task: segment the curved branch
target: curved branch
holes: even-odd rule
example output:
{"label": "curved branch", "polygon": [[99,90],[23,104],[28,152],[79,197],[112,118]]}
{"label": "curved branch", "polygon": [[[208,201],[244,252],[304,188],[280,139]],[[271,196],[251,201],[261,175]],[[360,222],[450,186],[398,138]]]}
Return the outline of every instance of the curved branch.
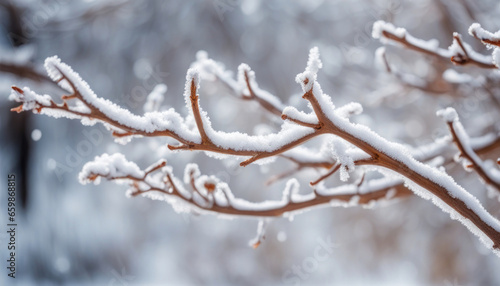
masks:
{"label": "curved branch", "polygon": [[471,147],[469,143],[469,138],[464,129],[458,118],[458,116],[452,108],[442,111],[442,113],[448,112],[452,115],[445,118],[448,128],[452,136],[453,140],[459,151],[459,156],[464,158],[467,160],[464,167],[468,169],[473,169],[482,179],[486,184],[491,186],[496,189],[497,192],[500,192],[500,178],[496,177],[490,172],[486,168],[482,160],[477,155]]}
{"label": "curved branch", "polygon": [[[412,195],[412,192],[405,188],[399,179],[389,179],[385,178],[371,181],[361,186],[357,184],[347,185],[327,190],[323,190],[321,194],[315,191],[306,195],[301,195],[290,193],[290,185],[285,189],[282,201],[268,201],[260,203],[254,203],[235,198],[225,183],[221,182],[214,183],[209,192],[203,195],[196,185],[196,178],[191,171],[187,186],[174,176],[169,169],[165,169],[164,161],[160,164],[156,163],[142,171],[133,163],[125,161],[117,163],[117,158],[125,160],[120,154],[98,156],[94,162],[86,163],[80,175],[80,180],[84,183],[94,182],[101,177],[111,181],[119,181],[128,180],[131,188],[130,196],[145,195],[156,192],[166,196],[166,198],[176,198],[199,211],[227,215],[261,217],[276,217],[288,215],[292,215],[297,211],[302,211],[318,206],[371,206],[375,203],[403,198]],[[92,169],[95,162],[100,166],[104,163],[111,169],[117,170],[118,175],[109,173],[103,173],[102,168]],[[119,169],[121,164],[132,164],[134,172],[128,173]],[[193,193],[202,198],[202,202],[196,200]],[[214,199],[217,193],[221,194],[223,199]],[[160,172],[161,176],[155,176],[154,172]],[[188,187],[192,191],[187,191]]]}
{"label": "curved branch", "polygon": [[[191,110],[203,125],[197,123],[199,134],[195,134],[191,130],[187,132],[175,124],[175,120],[183,122],[172,114],[148,114],[144,117],[133,115],[132,121],[123,120],[115,106],[110,106],[108,102],[96,97],[84,82],[67,66],[49,61],[49,72],[52,78],[73,91],[74,95],[91,110],[87,113],[83,112],[87,117],[100,120],[125,131],[140,135],[153,136],[163,135],[173,137],[186,146],[182,149],[210,151],[229,155],[252,156],[239,165],[245,166],[257,160],[278,155],[322,134],[335,135],[355,146],[368,155],[371,165],[383,167],[404,178],[405,183],[417,194],[428,199],[432,198],[434,203],[444,211],[450,213],[452,218],[458,218],[489,247],[500,253],[500,223],[485,210],[477,199],[460,186],[447,174],[414,159],[406,148],[382,138],[366,127],[350,122],[348,118],[340,116],[334,112],[335,107],[328,96],[323,93],[319,84],[316,80],[318,71],[321,66],[318,50],[312,48],[306,70],[297,76],[296,80],[302,87],[304,93],[303,98],[309,101],[313,113],[298,116],[304,118],[294,118],[302,122],[309,122],[313,115],[318,119],[318,128],[298,126],[284,126],[280,132],[264,136],[252,136],[233,133],[225,133],[213,130],[204,114],[197,107]],[[22,110],[33,110],[51,108],[50,97],[37,95],[25,88],[21,94],[15,89],[11,95],[14,99],[23,102]],[[260,215],[272,215],[281,214],[286,211],[306,208],[311,206],[310,202],[290,200],[285,207],[274,210],[260,210]],[[186,101],[193,107],[198,105],[195,89],[196,84],[192,70],[189,70],[186,87]],[[211,206],[218,212],[246,214],[254,212],[248,210],[231,208],[230,198],[227,206],[221,206],[215,203]],[[178,188],[176,181],[167,176],[167,181],[172,189]],[[204,142],[202,129],[209,140]],[[54,64],[56,72],[50,67],[50,63]],[[315,191],[312,196],[319,197]]]}
{"label": "curved branch", "polygon": [[475,65],[481,68],[492,69],[499,68],[493,64],[491,58],[477,53],[467,44],[463,42],[460,34],[454,32],[452,45],[447,49],[445,49],[438,47],[438,42],[434,40],[427,41],[416,38],[411,35],[403,28],[397,28],[391,24],[381,21],[376,21],[373,26],[373,37],[382,41],[382,43],[391,43],[398,44],[408,49],[441,59],[451,60],[451,62],[457,65],[465,65],[470,64]]}
{"label": "curved branch", "polygon": [[499,32],[495,33],[492,33],[482,28],[480,24],[478,23],[473,23],[469,28],[469,34],[471,35],[482,42],[483,44],[487,45],[500,47],[500,34]]}

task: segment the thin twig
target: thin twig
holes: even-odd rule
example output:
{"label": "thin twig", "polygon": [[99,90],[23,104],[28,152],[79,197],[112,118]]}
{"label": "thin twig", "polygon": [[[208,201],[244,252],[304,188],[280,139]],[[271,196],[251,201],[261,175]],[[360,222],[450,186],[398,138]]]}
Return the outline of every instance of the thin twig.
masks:
{"label": "thin twig", "polygon": [[470,165],[466,166],[467,168],[471,168],[475,170],[478,175],[483,179],[485,183],[495,188],[500,193],[500,181],[490,175],[490,173],[485,170],[484,165],[481,159],[477,155],[471,147],[465,145],[467,144],[463,140],[459,135],[456,129],[457,128],[456,124],[460,124],[457,119],[456,121],[448,121],[447,124],[449,130],[452,136],[453,141],[459,150],[461,156],[470,162]]}
{"label": "thin twig", "polygon": [[[191,78],[190,87],[190,100],[194,117],[197,121],[197,128],[202,139],[198,142],[194,142],[170,129],[166,128],[147,132],[135,129],[130,125],[108,116],[87,100],[82,95],[74,83],[58,68],[61,75],[71,87],[76,98],[81,101],[90,109],[90,113],[77,113],[65,105],[54,105],[53,101],[48,106],[42,102],[37,102],[33,111],[38,112],[44,108],[57,108],[87,118],[100,120],[123,131],[145,136],[168,136],[177,140],[186,147],[180,149],[209,151],[223,154],[245,156],[252,156],[239,164],[245,166],[257,160],[278,155],[296,147],[311,139],[324,134],[331,134],[343,139],[367,154],[367,158],[358,163],[389,169],[429,192],[472,224],[491,240],[493,249],[500,249],[500,232],[497,227],[497,221],[488,217],[489,213],[485,211],[477,200],[465,200],[453,192],[468,193],[459,186],[446,173],[439,173],[439,180],[433,168],[417,161],[396,148],[394,144],[376,135],[371,130],[361,129],[347,120],[337,118],[331,114],[333,107],[326,103],[319,89],[313,89],[316,84],[315,77],[310,77],[314,68],[308,66],[307,72],[302,75],[303,98],[308,100],[318,121],[318,126],[294,138],[290,141],[286,141],[272,150],[246,146],[232,147],[230,143],[224,147],[214,144],[205,129],[198,106],[198,99],[195,80]],[[290,202],[282,208],[274,209],[236,209],[229,206],[220,206],[215,203],[209,207],[211,211],[229,214],[270,216],[281,215],[285,212],[311,207],[311,201],[307,201]],[[333,198],[326,196],[315,196],[314,204],[328,202]],[[173,179],[167,173],[167,179],[172,189],[172,193],[176,193],[176,185]],[[443,185],[442,180],[451,183]],[[351,200],[353,195],[347,195]],[[315,92],[319,92],[317,97]]]}
{"label": "thin twig", "polygon": [[454,42],[459,45],[462,50],[462,54],[450,54],[449,50],[438,48],[432,49],[426,46],[422,45],[418,45],[412,42],[407,39],[407,33],[405,32],[403,36],[397,35],[388,30],[384,30],[381,32],[383,37],[396,43],[400,44],[406,48],[412,50],[428,55],[432,56],[437,58],[450,60],[455,64],[459,65],[463,65],[472,64],[482,68],[490,69],[494,69],[499,68],[492,63],[486,63],[468,55],[467,50],[465,47],[460,35],[456,32],[453,36]]}
{"label": "thin twig", "polygon": [[[372,189],[361,194],[359,192],[343,193],[332,192],[332,194],[325,194],[310,196],[306,199],[298,202],[293,201],[289,201],[285,204],[263,209],[246,209],[239,208],[231,203],[228,196],[222,188],[221,190],[228,204],[218,204],[215,199],[212,204],[201,204],[195,201],[192,197],[185,197],[179,189],[181,187],[170,173],[165,173],[165,180],[169,183],[163,188],[159,187],[152,184],[145,178],[152,173],[148,173],[146,177],[137,177],[130,175],[117,177],[107,176],[105,178],[111,181],[126,179],[130,181],[131,186],[136,188],[136,191],[131,195],[135,196],[156,191],[168,196],[174,196],[194,207],[201,210],[220,214],[259,217],[275,217],[316,206],[325,205],[330,205],[335,202],[342,203],[348,203],[355,199],[358,205],[369,205],[375,202],[383,200],[393,200],[411,196],[413,193],[403,186],[398,179],[391,184],[386,184],[381,187]],[[102,175],[96,174],[89,174],[88,180],[93,181]],[[144,190],[138,190],[139,183],[146,185],[150,189]],[[203,199],[207,202],[205,197],[198,193]],[[359,188],[353,185],[352,190]],[[191,186],[195,183],[190,182]]]}

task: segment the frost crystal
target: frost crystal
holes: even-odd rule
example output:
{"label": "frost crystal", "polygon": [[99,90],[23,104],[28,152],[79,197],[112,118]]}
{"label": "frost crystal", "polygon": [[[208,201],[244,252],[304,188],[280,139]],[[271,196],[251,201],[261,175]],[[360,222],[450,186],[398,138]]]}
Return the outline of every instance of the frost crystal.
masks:
{"label": "frost crystal", "polygon": [[133,177],[140,178],[144,176],[144,172],[134,163],[127,161],[124,155],[120,153],[117,153],[110,155],[106,153],[99,156],[95,157],[94,161],[87,163],[83,166],[82,170],[79,175],[79,179],[82,184],[86,184],[92,181],[94,181],[91,179],[97,175],[108,178],[132,176]]}
{"label": "frost crystal", "polygon": [[450,107],[448,107],[448,108],[440,110],[436,112],[436,115],[443,118],[446,122],[453,122],[459,119],[456,111],[454,108]]}
{"label": "frost crystal", "polygon": [[319,51],[317,47],[315,47],[310,50],[309,57],[305,71],[301,73],[296,76],[296,82],[302,86],[303,93],[304,92],[310,91],[316,81],[317,77],[317,73],[322,67],[322,63],[319,58]]}

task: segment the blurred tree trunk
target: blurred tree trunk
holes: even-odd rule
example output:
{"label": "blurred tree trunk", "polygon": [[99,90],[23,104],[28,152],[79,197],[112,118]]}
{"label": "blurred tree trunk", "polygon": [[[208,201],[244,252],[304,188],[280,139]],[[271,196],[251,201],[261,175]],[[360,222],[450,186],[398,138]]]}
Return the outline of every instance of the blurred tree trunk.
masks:
{"label": "blurred tree trunk", "polygon": [[[14,107],[16,104],[5,104],[0,112],[7,115],[7,126],[6,130],[1,130],[1,132],[6,139],[6,151],[13,155],[13,160],[10,171],[16,175],[16,184],[17,198],[23,210],[27,208],[29,196],[29,180],[30,171],[29,162],[31,150],[31,145],[29,127],[29,122],[32,115],[28,112],[19,114],[10,112],[10,108]],[[21,22],[22,11],[11,2],[2,3],[0,7],[7,11],[8,19],[3,20],[10,41],[14,49],[28,43],[29,39],[24,33]]]}

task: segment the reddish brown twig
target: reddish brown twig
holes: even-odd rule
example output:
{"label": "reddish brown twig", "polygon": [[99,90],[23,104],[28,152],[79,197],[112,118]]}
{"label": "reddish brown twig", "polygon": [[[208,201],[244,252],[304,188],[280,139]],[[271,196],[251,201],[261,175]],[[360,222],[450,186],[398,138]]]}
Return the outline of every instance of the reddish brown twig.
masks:
{"label": "reddish brown twig", "polygon": [[453,141],[459,150],[459,156],[464,158],[468,161],[468,165],[464,167],[473,169],[482,179],[486,184],[493,187],[500,192],[500,182],[496,178],[491,176],[489,172],[485,168],[483,162],[470,146],[466,145],[468,144],[463,141],[467,138],[463,138],[459,135],[461,131],[457,131],[457,128],[463,129],[463,127],[458,120],[458,117],[454,120],[449,120],[446,122],[453,139]]}
{"label": "reddish brown twig", "polygon": [[[130,185],[134,190],[130,195],[135,196],[152,192],[158,192],[168,196],[177,198],[201,211],[206,211],[221,214],[242,216],[265,217],[273,217],[282,216],[289,213],[291,216],[294,211],[303,210],[313,207],[323,205],[345,205],[352,202],[351,206],[360,205],[370,205],[378,201],[400,199],[414,194],[403,186],[399,180],[394,180],[391,182],[378,185],[362,193],[358,193],[359,185],[351,185],[351,191],[337,192],[333,191],[329,191],[330,194],[320,194],[316,192],[305,199],[294,201],[291,197],[281,205],[265,208],[241,208],[236,204],[232,202],[231,196],[226,193],[230,191],[225,187],[217,186],[207,195],[202,194],[195,185],[195,179],[191,173],[189,187],[201,197],[204,203],[197,202],[193,196],[187,196],[179,188],[187,188],[169,172],[164,173],[163,179],[166,183],[164,187],[155,186],[147,177],[161,168],[150,167],[145,170],[152,170],[139,177],[131,175],[115,177],[111,176],[103,176],[108,180],[112,181],[125,179],[130,181]],[[225,204],[213,199],[213,190],[221,191],[226,200]],[[90,173],[85,180],[94,181],[103,175],[94,173]],[[139,184],[146,185],[148,189],[140,190]],[[341,188],[346,190],[346,185]]]}
{"label": "reddish brown twig", "polygon": [[339,170],[341,166],[340,164],[336,164],[335,166],[331,168],[328,172],[320,177],[316,180],[315,181],[311,181],[310,184],[312,186],[316,185],[320,182],[324,180],[335,173]]}
{"label": "reddish brown twig", "polygon": [[248,96],[242,94],[241,98],[245,99],[246,100],[254,100],[260,104],[264,109],[275,115],[280,116],[282,115],[282,111],[265,99],[257,96],[251,84],[250,79],[248,74],[248,70],[245,70],[244,73],[245,81],[249,92]]}
{"label": "reddish brown twig", "polygon": [[423,91],[428,93],[437,94],[441,94],[449,92],[451,88],[450,84],[444,80],[441,76],[436,77],[430,82],[424,79],[411,74],[406,74],[399,71],[391,67],[386,55],[385,48],[381,48],[382,50],[377,50],[377,56],[379,56],[381,61],[385,68],[387,72],[395,76],[398,81],[402,83],[402,85],[411,88],[415,88]]}
{"label": "reddish brown twig", "polygon": [[[268,96],[261,96],[261,92],[268,93],[265,91],[257,90],[258,88],[255,82],[255,75],[246,64],[239,65],[239,82],[234,79],[230,76],[226,74],[224,68],[211,59],[208,59],[206,53],[201,52],[197,55],[198,59],[193,65],[211,75],[208,77],[213,77],[229,89],[233,96],[246,101],[255,101],[262,107],[271,114],[278,116],[281,116],[283,107],[284,108],[278,98],[272,95],[268,94]],[[270,97],[274,98],[274,103],[269,100]],[[246,91],[242,86],[242,81],[246,89]]]}
{"label": "reddish brown twig", "polygon": [[[190,84],[190,99],[193,112],[201,138],[201,142],[194,142],[169,129],[160,129],[150,132],[139,130],[110,117],[105,114],[98,108],[90,102],[85,99],[75,85],[62,70],[56,67],[61,75],[59,82],[63,80],[69,84],[73,92],[70,96],[79,100],[90,110],[90,113],[85,113],[71,109],[67,104],[56,104],[53,100],[49,106],[40,102],[36,102],[36,109],[39,114],[42,109],[50,109],[61,110],[65,112],[85,118],[96,120],[106,123],[116,128],[121,131],[113,133],[117,136],[138,135],[150,137],[163,136],[172,137],[182,144],[178,146],[167,146],[172,150],[200,150],[242,156],[250,156],[252,157],[241,163],[243,167],[257,160],[277,155],[291,149],[316,136],[324,132],[319,131],[310,133],[303,136],[294,141],[288,143],[275,150],[270,151],[252,150],[241,150],[222,148],[213,143],[211,139],[207,136],[200,114],[196,84],[193,79]],[[12,87],[16,92],[20,88]]]}
{"label": "reddish brown twig", "polygon": [[9,63],[0,63],[0,72],[10,73],[21,78],[24,78],[32,80],[36,82],[41,82],[48,83],[54,86],[54,82],[50,78],[45,75],[38,72],[32,66]]}
{"label": "reddish brown twig", "polygon": [[[418,44],[419,39],[415,39],[405,31],[397,34],[391,30],[396,29],[391,25],[389,30],[385,28],[386,23],[378,22],[374,25],[374,30],[376,25],[381,25],[380,37],[401,45],[408,49],[431,56],[442,59],[451,60],[451,62],[457,65],[463,65],[472,64],[482,68],[495,69],[498,67],[492,63],[483,61],[475,56],[475,53],[470,46],[465,46],[459,33],[454,33],[452,46],[457,45],[460,49],[444,49],[437,47],[430,47],[427,45]],[[470,54],[468,51],[474,52],[474,54]]]}
{"label": "reddish brown twig", "polygon": [[[325,134],[331,134],[339,137],[366,153],[366,164],[388,169],[406,178],[408,183],[414,184],[428,191],[435,197],[444,203],[447,207],[440,206],[448,211],[452,210],[465,219],[464,223],[481,231],[492,243],[487,245],[500,250],[500,233],[498,223],[484,209],[477,200],[472,198],[464,199],[469,194],[454,182],[450,177],[443,173],[438,173],[432,168],[416,161],[392,143],[377,136],[371,131],[350,123],[347,119],[332,114],[333,106],[329,104],[316,81],[316,75],[314,71],[320,65],[314,62],[314,54],[312,50],[312,60],[306,71],[298,76],[304,92],[303,98],[309,101],[316,119],[311,122],[310,117],[304,118],[293,118],[293,122],[305,126],[317,120],[318,125],[307,132],[303,132],[289,141],[286,140],[273,149],[265,149],[253,146],[234,148],[230,145],[222,146],[213,143],[212,133],[208,133],[198,106],[197,86],[194,77],[188,81],[190,94],[189,99],[200,137],[199,141],[191,140],[176,132],[172,129],[165,128],[148,132],[136,129],[129,125],[108,116],[91,103],[85,99],[72,81],[58,68],[61,75],[71,87],[75,97],[83,102],[89,108],[90,113],[75,113],[69,108],[44,104],[40,102],[36,103],[35,109],[50,108],[60,108],[82,117],[100,120],[116,128],[135,135],[152,136],[168,136],[178,140],[182,145],[174,149],[199,150],[208,151],[231,155],[252,156],[240,164],[244,166],[261,159],[275,156],[302,144],[312,138]],[[231,214],[272,216],[281,214],[286,211],[306,208],[312,206],[310,201],[290,202],[286,207],[270,210],[259,210],[231,209],[226,206],[222,207],[214,204],[212,210],[216,212]],[[167,173],[167,180],[175,193],[176,185],[175,181]],[[160,190],[156,187],[151,186],[155,190]],[[253,138],[247,137],[248,141]],[[318,98],[315,93],[318,92]]]}
{"label": "reddish brown twig", "polygon": [[471,25],[469,29],[469,33],[477,39],[481,41],[483,44],[488,45],[500,47],[500,37],[488,31],[483,29],[478,23]]}

